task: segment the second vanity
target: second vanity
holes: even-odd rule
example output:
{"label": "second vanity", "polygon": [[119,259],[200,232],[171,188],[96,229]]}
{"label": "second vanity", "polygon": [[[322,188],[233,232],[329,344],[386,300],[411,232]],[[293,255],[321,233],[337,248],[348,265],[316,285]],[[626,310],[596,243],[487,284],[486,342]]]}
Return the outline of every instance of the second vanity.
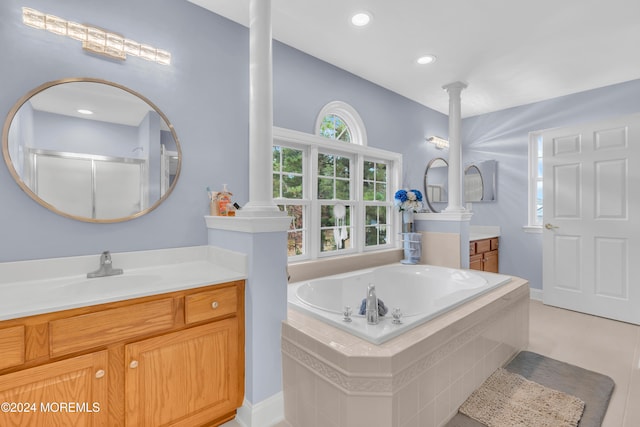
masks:
{"label": "second vanity", "polygon": [[498,273],[499,271],[499,244],[500,228],[492,226],[472,226],[470,229],[469,254],[469,269]]}
{"label": "second vanity", "polygon": [[[79,275],[64,275],[81,268],[94,271],[98,257],[20,262],[1,264],[0,308],[0,402],[5,402],[0,415],[0,425],[95,426],[154,425],[218,425],[233,418],[244,397],[244,285],[246,261],[243,256],[209,247],[196,247],[113,255],[113,265],[124,269],[124,275],[90,279]],[[33,268],[37,263],[39,268],[28,275],[25,268]],[[15,281],[18,276],[29,280]]]}

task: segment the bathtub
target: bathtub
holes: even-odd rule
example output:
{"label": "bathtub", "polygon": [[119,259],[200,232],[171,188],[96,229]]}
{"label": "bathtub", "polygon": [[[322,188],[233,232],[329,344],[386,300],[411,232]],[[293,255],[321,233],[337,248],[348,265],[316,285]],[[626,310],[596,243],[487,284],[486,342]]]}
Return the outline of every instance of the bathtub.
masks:
{"label": "bathtub", "polygon": [[[397,336],[485,293],[510,281],[512,277],[498,274],[426,265],[412,265],[395,264],[356,271],[291,284],[288,289],[288,303],[290,307],[309,315],[375,344],[380,344]],[[358,313],[369,283],[375,284],[378,299],[382,300],[389,310],[376,325],[369,325],[364,316]],[[392,315],[394,309],[401,311],[400,323],[394,322]],[[344,311],[347,306],[352,310],[351,321],[345,321]]]}

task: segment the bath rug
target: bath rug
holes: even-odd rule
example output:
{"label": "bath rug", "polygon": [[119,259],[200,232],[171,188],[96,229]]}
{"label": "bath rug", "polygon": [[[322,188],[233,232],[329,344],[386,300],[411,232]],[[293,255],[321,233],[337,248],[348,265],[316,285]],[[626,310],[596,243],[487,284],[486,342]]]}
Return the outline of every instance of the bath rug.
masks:
{"label": "bath rug", "polygon": [[549,388],[528,380],[521,376],[500,368],[491,375],[463,404],[459,409],[460,412],[490,427],[576,427],[582,415],[584,408],[584,402],[574,396]]}
{"label": "bath rug", "polygon": [[[545,386],[576,396],[585,402],[585,409],[577,427],[600,427],[605,416],[615,385],[614,381],[610,377],[563,362],[529,351],[522,351],[510,362],[506,365],[505,369]],[[458,412],[454,418],[447,423],[446,427],[484,427],[486,426]]]}

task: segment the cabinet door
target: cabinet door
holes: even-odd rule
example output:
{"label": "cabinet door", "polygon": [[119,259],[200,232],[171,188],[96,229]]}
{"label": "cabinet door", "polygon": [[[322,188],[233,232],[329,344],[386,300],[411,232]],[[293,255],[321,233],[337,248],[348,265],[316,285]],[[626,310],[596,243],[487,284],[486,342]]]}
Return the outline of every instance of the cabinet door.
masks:
{"label": "cabinet door", "polygon": [[0,415],[0,425],[4,427],[13,426],[53,427],[80,426],[107,426],[108,407],[106,370],[107,366],[107,351],[101,351],[0,376],[0,401],[3,405]]}
{"label": "cabinet door", "polygon": [[483,269],[484,271],[498,273],[499,268],[498,265],[499,264],[498,251],[497,250],[493,251],[487,252],[483,254],[484,258]]}
{"label": "cabinet door", "polygon": [[478,254],[470,256],[470,263],[469,268],[473,270],[480,270],[480,272],[483,268],[483,254]]}
{"label": "cabinet door", "polygon": [[244,369],[244,357],[239,350],[238,323],[237,318],[232,318],[130,344],[125,347],[126,379],[126,418],[128,426],[189,426],[200,425],[234,411],[241,405],[243,397],[244,377],[239,369]]}

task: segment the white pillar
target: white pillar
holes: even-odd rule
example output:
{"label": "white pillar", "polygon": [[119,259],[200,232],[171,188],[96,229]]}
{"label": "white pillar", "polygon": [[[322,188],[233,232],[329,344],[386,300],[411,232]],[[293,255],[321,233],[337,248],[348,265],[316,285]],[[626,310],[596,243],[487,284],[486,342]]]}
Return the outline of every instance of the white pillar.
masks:
{"label": "white pillar", "polygon": [[249,202],[236,215],[241,216],[262,217],[284,215],[273,201],[272,192],[272,172],[273,112],[272,46],[271,5],[271,0],[250,0],[250,106],[249,129],[250,162],[249,173]]}
{"label": "white pillar", "polygon": [[459,82],[455,82],[442,87],[449,93],[449,148],[448,171],[448,205],[444,212],[465,212],[462,197],[463,193],[462,188],[462,171],[461,140],[460,136],[461,120],[461,91],[467,87],[466,83]]}

